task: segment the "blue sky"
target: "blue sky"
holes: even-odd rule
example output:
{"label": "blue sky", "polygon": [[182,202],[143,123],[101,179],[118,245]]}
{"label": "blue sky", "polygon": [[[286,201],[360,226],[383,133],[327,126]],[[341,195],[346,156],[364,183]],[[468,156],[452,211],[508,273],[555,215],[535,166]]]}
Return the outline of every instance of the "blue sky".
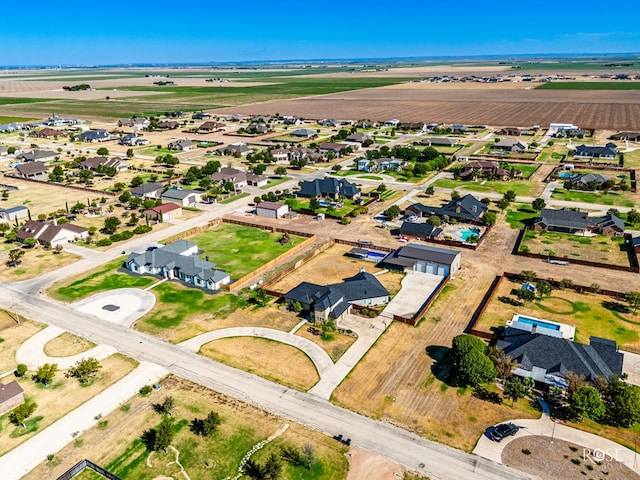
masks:
{"label": "blue sky", "polygon": [[0,65],[83,64],[190,62],[341,58],[367,58],[575,53],[640,52],[640,28],[637,21],[638,1],[619,0],[609,12],[607,3],[585,0],[576,3],[550,2],[474,1],[440,2],[408,0],[402,1],[262,1],[122,0],[67,3],[33,0],[29,2],[5,1],[0,11]]}

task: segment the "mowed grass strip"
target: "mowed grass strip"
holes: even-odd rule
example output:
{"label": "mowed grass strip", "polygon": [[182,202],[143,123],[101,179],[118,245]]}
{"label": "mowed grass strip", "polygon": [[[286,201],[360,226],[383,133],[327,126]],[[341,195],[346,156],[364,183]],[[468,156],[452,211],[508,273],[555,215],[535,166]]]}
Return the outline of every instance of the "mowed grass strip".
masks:
{"label": "mowed grass strip", "polygon": [[191,242],[196,242],[203,252],[202,257],[208,255],[211,262],[215,263],[219,268],[230,274],[233,279],[238,279],[260,267],[304,241],[303,237],[291,235],[288,244],[282,245],[278,240],[282,237],[281,233],[273,233],[255,228],[231,224],[222,224],[216,227],[189,238]]}
{"label": "mowed grass strip", "polygon": [[[171,376],[161,382],[162,389],[146,397],[135,396],[122,408],[105,417],[108,427],[101,429],[94,427],[79,437],[84,441],[81,446],[68,445],[56,455],[56,461],[43,463],[25,476],[25,480],[34,480],[56,478],[82,458],[88,458],[124,479],[151,480],[155,478],[183,478],[180,468],[175,464],[176,456],[174,451],[149,453],[145,448],[140,438],[143,432],[158,425],[162,419],[152,408],[154,403],[161,403],[166,396],[174,397],[176,406],[173,413],[176,435],[171,443],[179,452],[179,460],[191,479],[221,479],[236,476],[241,459],[257,444],[272,435],[287,422],[291,426],[280,436],[251,457],[262,463],[272,452],[279,457],[281,447],[290,445],[300,450],[306,442],[314,446],[317,460],[310,471],[284,463],[280,480],[344,480],[350,467],[345,453],[347,449],[329,437],[198,385]],[[218,412],[222,421],[213,437],[203,437],[192,434],[188,424],[193,418],[205,418],[210,411]],[[95,477],[83,473],[79,478],[89,480]]]}
{"label": "mowed grass strip", "polygon": [[640,90],[640,82],[630,81],[608,81],[604,82],[548,82],[536,87],[536,89],[543,90]]}
{"label": "mowed grass strip", "polygon": [[314,365],[305,353],[292,346],[268,339],[249,337],[236,337],[217,340],[202,346],[200,352],[204,356],[231,366],[237,368],[300,391],[307,391],[320,379]]}
{"label": "mowed grass strip", "polygon": [[589,192],[572,190],[568,191],[564,189],[556,188],[552,193],[551,198],[566,201],[580,202],[593,204],[628,207],[634,207],[635,203],[630,197],[628,192],[623,193],[611,192],[607,193],[599,192]]}
{"label": "mowed grass strip", "polygon": [[103,265],[85,275],[79,276],[72,280],[71,283],[66,282],[62,284],[56,283],[48,289],[47,293],[54,298],[60,300],[70,302],[75,301],[96,293],[121,288],[144,288],[159,280],[155,278],[130,275],[124,272],[116,271],[123,265],[125,258],[120,256],[119,258]]}
{"label": "mowed grass strip", "polygon": [[515,192],[519,196],[533,196],[542,191],[544,186],[537,182],[531,182],[524,180],[515,180],[510,182],[492,181],[462,181],[450,179],[439,179],[433,183],[434,187],[455,189],[460,188],[464,190],[477,192],[496,193],[503,194],[510,190]]}

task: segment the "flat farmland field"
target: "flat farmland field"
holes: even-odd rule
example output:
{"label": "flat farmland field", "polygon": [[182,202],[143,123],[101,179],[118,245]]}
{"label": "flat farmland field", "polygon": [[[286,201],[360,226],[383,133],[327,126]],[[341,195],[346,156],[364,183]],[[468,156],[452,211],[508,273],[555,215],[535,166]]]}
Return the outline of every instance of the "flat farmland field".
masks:
{"label": "flat farmland field", "polygon": [[471,124],[529,126],[536,124],[545,125],[554,122],[572,122],[586,128],[635,129],[640,128],[640,90],[536,90],[518,83],[496,84],[456,84],[406,83],[399,85],[340,93],[316,98],[312,97],[217,110],[221,113],[268,114],[280,113],[302,116],[306,118],[366,118],[381,120],[395,117],[414,122],[422,121]]}

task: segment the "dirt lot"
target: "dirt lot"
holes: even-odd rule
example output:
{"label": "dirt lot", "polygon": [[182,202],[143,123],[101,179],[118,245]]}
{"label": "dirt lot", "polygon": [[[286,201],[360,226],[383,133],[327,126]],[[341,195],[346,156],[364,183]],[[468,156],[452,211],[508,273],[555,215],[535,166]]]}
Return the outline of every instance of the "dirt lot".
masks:
{"label": "dirt lot", "polygon": [[[363,268],[368,272],[374,274],[382,269],[376,268],[374,263],[360,260],[344,255],[354,247],[335,244],[316,257],[272,286],[273,290],[284,292],[288,291],[304,281],[314,282],[321,284],[329,284],[341,282],[345,278],[355,275]],[[404,275],[396,273],[388,272],[375,277],[393,294],[400,290],[400,283]]]}
{"label": "dirt lot", "polygon": [[[619,480],[638,480],[638,475],[626,466],[612,459],[598,463],[588,455],[583,456],[583,447],[556,439],[552,441],[549,437],[526,436],[514,440],[507,445],[502,454],[502,462],[508,466],[535,476],[541,480],[572,480],[596,478],[609,478]],[[531,452],[528,456],[521,451],[527,449]]]}
{"label": "dirt lot", "polygon": [[352,448],[347,455],[348,456],[350,468],[347,480],[379,480],[397,478],[402,478],[404,469],[380,454],[357,448]]}
{"label": "dirt lot", "polygon": [[587,128],[628,129],[637,128],[636,118],[640,115],[640,95],[635,91],[592,91],[534,90],[531,85],[512,83],[494,85],[477,83],[469,84],[436,84],[423,82],[397,85],[301,99],[283,100],[218,110],[216,112],[252,114],[272,114],[276,112],[311,118],[366,118],[381,120],[396,117],[406,121],[422,121],[471,124],[529,126],[536,124],[545,125],[560,119],[564,122],[572,122]]}
{"label": "dirt lot", "polygon": [[246,337],[237,337],[217,340],[202,346],[200,353],[208,357],[226,364],[246,371],[301,391],[308,391],[319,379],[315,366],[305,354],[294,347],[266,339]]}
{"label": "dirt lot", "polygon": [[21,248],[20,244],[0,242],[0,275],[4,280],[13,282],[31,279],[59,268],[75,261],[78,257],[68,252],[54,253],[54,250],[46,250],[40,246],[30,249],[22,249],[24,256],[20,259],[21,263],[15,267],[10,267],[5,264],[9,260],[8,251],[15,248]]}

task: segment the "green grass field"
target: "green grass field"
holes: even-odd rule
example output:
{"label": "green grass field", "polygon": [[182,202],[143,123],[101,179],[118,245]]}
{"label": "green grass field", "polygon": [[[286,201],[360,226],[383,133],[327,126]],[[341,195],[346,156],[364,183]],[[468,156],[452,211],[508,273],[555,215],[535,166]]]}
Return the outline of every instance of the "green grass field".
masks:
{"label": "green grass field", "polygon": [[22,104],[37,103],[48,102],[54,99],[40,98],[22,98],[14,97],[16,98],[10,97],[0,97],[0,105],[7,105]]}
{"label": "green grass field", "polygon": [[543,90],[640,90],[640,82],[632,81],[607,81],[605,82],[548,82],[536,87],[536,89]]}
{"label": "green grass field", "polygon": [[304,241],[304,237],[291,236],[288,244],[282,245],[277,241],[283,236],[255,228],[230,224],[223,224],[188,239],[191,241],[196,242],[201,250],[210,257],[210,261],[216,263],[219,268],[230,274],[232,278],[237,279],[251,272],[282,254]]}
{"label": "green grass field", "polygon": [[522,229],[525,225],[530,223],[534,219],[539,217],[539,213],[532,209],[530,205],[524,204],[512,204],[512,209],[507,210],[505,217],[505,221],[509,224],[512,229]]}
{"label": "green grass field", "polygon": [[267,181],[267,185],[266,185],[259,187],[262,190],[270,189],[271,188],[288,181],[291,180],[291,177],[285,176],[277,178],[270,177]]}
{"label": "green grass field", "polygon": [[35,119],[32,118],[22,117],[5,116],[1,116],[0,114],[0,124],[11,123],[17,122],[15,123],[27,122]]}
{"label": "green grass field", "polygon": [[447,188],[453,189],[459,187],[465,190],[483,193],[498,193],[503,194],[507,191],[512,190],[519,196],[531,196],[535,190],[540,188],[539,184],[535,182],[529,182],[525,180],[519,181],[517,180],[509,182],[493,181],[487,181],[482,184],[482,181],[461,181],[450,179],[440,179],[433,183],[434,187]]}
{"label": "green grass field", "polygon": [[53,285],[48,291],[49,295],[56,299],[69,302],[75,301],[96,293],[119,288],[145,288],[158,280],[150,277],[133,276],[123,272],[116,272],[122,265],[125,259],[123,256],[90,272],[83,278],[62,286]]}
{"label": "green grass field", "polygon": [[552,198],[565,201],[582,202],[603,205],[629,207],[634,207],[635,203],[630,197],[628,193],[624,193],[610,192],[606,194],[602,192],[596,192],[570,191],[556,188],[552,194]]}

